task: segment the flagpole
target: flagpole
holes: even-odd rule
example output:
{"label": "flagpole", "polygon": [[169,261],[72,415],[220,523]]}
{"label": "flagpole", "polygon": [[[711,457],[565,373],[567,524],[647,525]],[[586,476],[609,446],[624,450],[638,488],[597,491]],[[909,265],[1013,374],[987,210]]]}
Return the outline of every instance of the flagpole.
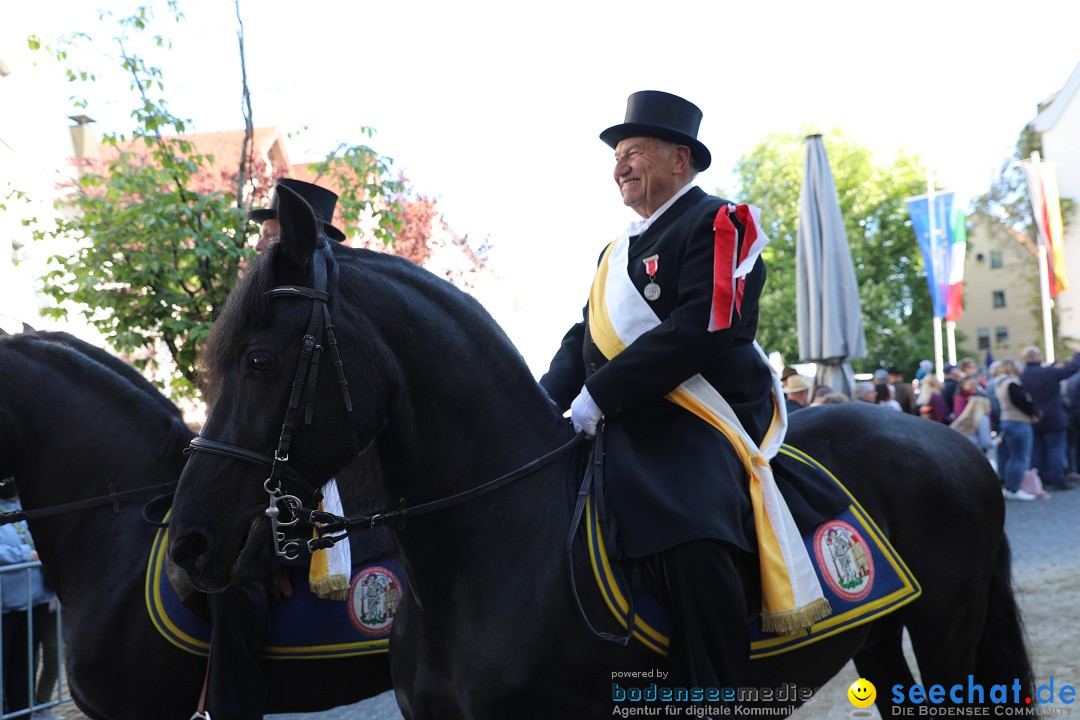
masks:
{"label": "flagpole", "polygon": [[[935,312],[933,320],[936,369],[936,373],[939,380],[944,381],[942,337],[942,318],[936,313],[938,302],[934,297]],[[930,248],[935,247],[935,207],[934,186],[932,174],[927,172],[927,187],[929,234]],[[938,286],[938,292],[940,292],[941,279],[936,277],[936,271],[934,281]]]}
{"label": "flagpole", "polygon": [[944,381],[943,355],[942,342],[942,318],[938,316],[934,316],[933,320],[934,334],[934,339],[936,366],[936,373],[939,380]]}
{"label": "flagpole", "polygon": [[957,361],[956,358],[956,352],[955,331],[956,325],[955,321],[947,320],[945,326],[946,330],[948,359],[950,364],[955,365]]}
{"label": "flagpole", "polygon": [[[1040,279],[1040,289],[1042,308],[1042,317],[1044,341],[1044,358],[1046,363],[1051,364],[1055,362],[1055,355],[1052,324],[1050,288],[1049,283],[1049,271],[1047,255],[1047,239],[1039,232],[1038,251],[1038,259]],[[1032,151],[1031,162],[1036,169],[1035,177],[1040,177],[1038,170],[1040,162],[1040,155],[1038,151]],[[1033,212],[1039,212],[1038,208],[1033,207]]]}

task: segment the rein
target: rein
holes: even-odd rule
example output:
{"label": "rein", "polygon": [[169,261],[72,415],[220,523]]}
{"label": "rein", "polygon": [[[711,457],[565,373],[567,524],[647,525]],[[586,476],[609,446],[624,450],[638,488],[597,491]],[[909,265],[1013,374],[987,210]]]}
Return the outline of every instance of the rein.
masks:
{"label": "rein", "polygon": [[[473,488],[440,499],[409,506],[404,498],[400,499],[397,507],[355,518],[347,518],[322,511],[305,509],[308,514],[304,519],[306,523],[316,528],[320,536],[307,541],[309,551],[330,547],[347,536],[353,528],[371,529],[397,523],[400,530],[408,518],[422,515],[455,506],[484,495],[534,473],[585,439],[584,433],[579,432],[569,441],[515,470]],[[328,533],[342,533],[329,537]]]}
{"label": "rein", "polygon": [[119,513],[119,502],[146,494],[166,492],[171,493],[177,487],[177,482],[173,482],[118,492],[113,490],[113,486],[109,484],[110,494],[32,510],[23,510],[0,513],[0,525],[8,524],[23,520],[30,520],[58,515],[106,505],[112,505],[114,514]]}

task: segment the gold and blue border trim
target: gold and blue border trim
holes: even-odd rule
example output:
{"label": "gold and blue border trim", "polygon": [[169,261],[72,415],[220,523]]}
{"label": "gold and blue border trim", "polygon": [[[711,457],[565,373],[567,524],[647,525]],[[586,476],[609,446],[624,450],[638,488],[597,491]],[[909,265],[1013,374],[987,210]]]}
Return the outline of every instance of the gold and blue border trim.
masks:
{"label": "gold and blue border trim", "polygon": [[[168,528],[161,528],[156,533],[151,549],[145,581],[145,595],[147,611],[154,627],[169,643],[186,652],[206,658],[209,648],[210,624],[183,606],[168,579],[165,569],[165,554],[168,542]],[[283,642],[272,630],[262,654],[265,658],[275,660],[320,660],[388,653],[389,637],[368,638],[353,641],[304,644],[295,641]],[[362,636],[347,618],[347,603],[319,600],[312,595],[305,585],[297,588],[294,582],[294,598],[279,603],[272,613],[276,616],[295,599],[300,603],[331,603],[337,614],[344,616],[349,623],[344,634],[340,632],[342,618],[333,618],[337,624],[333,634],[338,637]],[[305,605],[301,612],[321,612]],[[348,603],[353,602],[351,594]]]}

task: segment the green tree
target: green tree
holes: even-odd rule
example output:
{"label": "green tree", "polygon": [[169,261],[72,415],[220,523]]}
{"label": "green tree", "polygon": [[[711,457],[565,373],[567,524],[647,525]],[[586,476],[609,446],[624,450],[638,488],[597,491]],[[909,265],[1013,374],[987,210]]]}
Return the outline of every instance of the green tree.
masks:
{"label": "green tree", "polygon": [[[902,153],[888,168],[875,163],[868,149],[835,130],[824,137],[849,242],[860,295],[868,358],[851,361],[856,372],[894,365],[910,375],[921,358],[933,356],[932,307],[923,263],[909,219],[905,198],[925,192],[925,172],[917,158]],[[800,194],[805,162],[805,134],[771,134],[738,161],[735,172],[738,185],[734,197],[762,208],[763,228],[771,241],[763,253],[769,275],[761,300],[758,340],[766,351],[779,351],[788,363],[799,361],[795,309],[796,266],[795,246]]]}
{"label": "green tree", "polygon": [[[175,397],[196,397],[196,361],[199,351],[252,250],[247,239],[253,228],[245,219],[251,204],[265,204],[270,171],[254,162],[250,154],[251,123],[250,96],[243,80],[245,143],[239,157],[219,160],[201,153],[182,136],[190,122],[173,114],[167,106],[163,73],[128,48],[136,46],[155,23],[155,11],[148,5],[119,20],[117,63],[129,77],[135,105],[132,115],[134,129],[129,133],[106,133],[102,143],[109,150],[101,160],[85,162],[71,190],[58,203],[60,218],[53,227],[36,226],[36,237],[73,241],[75,252],[49,259],[54,268],[45,278],[44,290],[57,304],[47,312],[59,318],[78,311],[107,338],[113,347],[139,365],[172,376],[168,383]],[[373,235],[388,243],[400,225],[400,206],[393,197],[403,186],[390,175],[390,161],[365,146],[341,147],[327,155],[324,171],[349,191],[342,204],[349,222],[361,217],[373,218]],[[94,82],[97,74],[76,68],[72,50],[92,39],[80,32],[48,51],[64,64],[70,82]],[[184,19],[175,0],[166,2],[168,14],[177,21]],[[243,76],[243,27],[237,12],[241,72]],[[165,36],[154,35],[153,45],[167,47]],[[30,38],[31,48],[42,47],[37,38]],[[158,350],[167,347],[167,358]]]}

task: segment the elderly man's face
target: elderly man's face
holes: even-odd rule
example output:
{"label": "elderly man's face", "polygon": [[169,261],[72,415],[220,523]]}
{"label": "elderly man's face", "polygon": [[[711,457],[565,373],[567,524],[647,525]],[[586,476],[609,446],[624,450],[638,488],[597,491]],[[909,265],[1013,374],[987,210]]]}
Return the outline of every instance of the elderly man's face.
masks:
{"label": "elderly man's face", "polygon": [[279,221],[275,218],[271,218],[261,222],[259,239],[256,245],[256,250],[260,252],[274,244],[280,241],[280,226]]}
{"label": "elderly man's face", "polygon": [[643,218],[647,218],[679,190],[679,175],[686,171],[689,161],[689,148],[646,137],[633,137],[621,141],[616,145],[614,178],[621,191],[624,204],[634,210]]}

